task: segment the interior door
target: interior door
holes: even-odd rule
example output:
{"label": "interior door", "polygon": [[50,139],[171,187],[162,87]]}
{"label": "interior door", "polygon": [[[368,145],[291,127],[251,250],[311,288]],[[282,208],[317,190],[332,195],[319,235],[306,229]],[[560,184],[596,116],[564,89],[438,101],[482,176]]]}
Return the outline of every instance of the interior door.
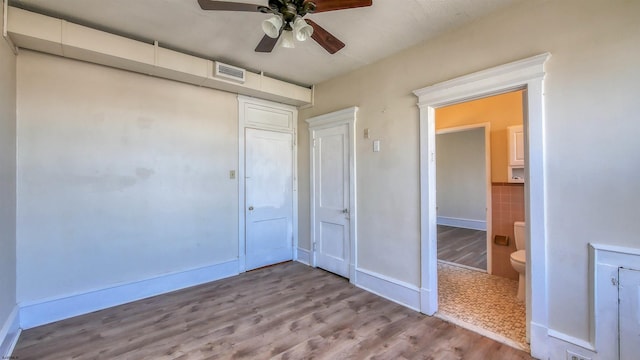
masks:
{"label": "interior door", "polygon": [[314,131],[314,190],[314,229],[316,266],[345,277],[349,277],[350,257],[350,248],[349,169],[349,130],[347,125],[340,125],[333,127]]}
{"label": "interior door", "polygon": [[640,352],[640,271],[621,268],[619,270],[619,336],[620,360],[633,359],[637,359]]}
{"label": "interior door", "polygon": [[248,270],[293,259],[293,157],[292,134],[273,131],[246,128],[245,133],[245,202],[246,250],[245,265]]}

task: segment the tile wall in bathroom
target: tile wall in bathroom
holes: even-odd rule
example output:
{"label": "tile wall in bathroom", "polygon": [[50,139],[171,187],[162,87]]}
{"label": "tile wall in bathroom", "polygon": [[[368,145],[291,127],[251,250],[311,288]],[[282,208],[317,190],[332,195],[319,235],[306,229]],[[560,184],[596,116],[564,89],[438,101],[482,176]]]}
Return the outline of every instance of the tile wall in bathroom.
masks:
{"label": "tile wall in bathroom", "polygon": [[495,235],[507,235],[509,238],[509,245],[507,246],[492,244],[492,254],[493,258],[492,269],[492,274],[517,280],[519,275],[512,267],[510,263],[510,254],[516,250],[513,226],[514,221],[524,221],[524,184],[504,183],[492,183],[492,240]]}

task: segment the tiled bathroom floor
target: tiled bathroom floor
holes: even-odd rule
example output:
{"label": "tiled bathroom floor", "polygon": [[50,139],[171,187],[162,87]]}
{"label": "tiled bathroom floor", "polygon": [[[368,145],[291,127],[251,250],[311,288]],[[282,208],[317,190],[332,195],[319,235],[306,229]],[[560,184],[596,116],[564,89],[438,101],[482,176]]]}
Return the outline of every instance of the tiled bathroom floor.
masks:
{"label": "tiled bathroom floor", "polygon": [[525,303],[516,299],[518,285],[517,281],[438,262],[438,286],[439,316],[454,323],[479,330],[483,334],[529,352],[529,346],[526,342],[526,333],[525,322],[526,314]]}

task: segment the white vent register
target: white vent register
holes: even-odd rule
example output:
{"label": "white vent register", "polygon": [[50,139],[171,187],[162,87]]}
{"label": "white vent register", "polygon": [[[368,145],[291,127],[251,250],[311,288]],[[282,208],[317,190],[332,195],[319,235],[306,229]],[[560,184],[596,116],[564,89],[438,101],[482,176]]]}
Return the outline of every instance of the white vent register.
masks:
{"label": "white vent register", "polygon": [[245,77],[246,71],[244,69],[226,64],[219,62],[214,62],[214,76],[216,77],[241,83],[245,83]]}

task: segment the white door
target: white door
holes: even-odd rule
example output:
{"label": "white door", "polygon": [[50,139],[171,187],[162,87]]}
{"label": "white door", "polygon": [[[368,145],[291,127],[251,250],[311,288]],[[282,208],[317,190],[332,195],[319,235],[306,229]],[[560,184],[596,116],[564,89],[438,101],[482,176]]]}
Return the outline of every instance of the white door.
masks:
{"label": "white door", "polygon": [[293,259],[293,157],[292,134],[247,128],[245,132],[245,220],[246,228],[245,265],[248,270]]}
{"label": "white door", "polygon": [[349,191],[350,187],[349,168],[349,129],[347,125],[340,125],[326,129],[314,130],[314,140],[313,158],[314,190],[314,230],[316,266],[345,277],[349,277],[350,255],[350,226]]}
{"label": "white door", "polygon": [[619,324],[620,338],[619,336],[620,356],[620,360],[637,359],[640,353],[640,271],[620,268],[619,273]]}

